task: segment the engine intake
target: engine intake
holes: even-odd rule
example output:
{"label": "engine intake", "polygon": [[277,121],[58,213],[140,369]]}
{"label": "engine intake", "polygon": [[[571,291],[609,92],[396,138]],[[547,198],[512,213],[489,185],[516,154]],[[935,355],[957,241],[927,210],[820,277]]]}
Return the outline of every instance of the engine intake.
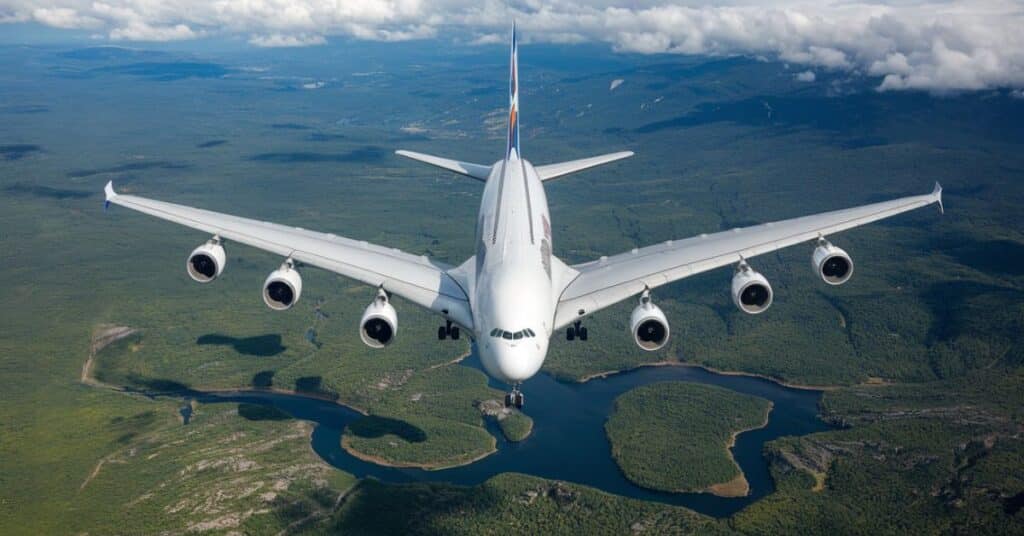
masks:
{"label": "engine intake", "polygon": [[381,287],[376,297],[366,308],[360,321],[360,336],[362,341],[371,348],[382,348],[392,343],[397,333],[398,324],[397,313],[390,303],[386,292]]}
{"label": "engine intake", "polygon": [[192,251],[187,260],[186,265],[188,275],[195,281],[202,283],[209,283],[218,277],[223,271],[226,264],[226,252],[219,240],[215,237]]}
{"label": "engine intake", "polygon": [[840,285],[846,282],[851,278],[853,271],[853,262],[850,256],[843,250],[821,238],[812,255],[812,267],[821,279],[829,285]]}
{"label": "engine intake", "polygon": [[669,324],[663,311],[652,302],[649,291],[645,291],[641,296],[639,305],[632,311],[630,321],[631,331],[635,341],[640,348],[646,351],[655,351],[661,349],[667,344],[670,334]]}
{"label": "engine intake", "polygon": [[742,311],[749,314],[758,314],[767,310],[773,302],[773,291],[767,279],[761,274],[750,267],[745,261],[741,261],[732,280],[732,297],[735,305]]}
{"label": "engine intake", "polygon": [[295,268],[293,260],[289,259],[282,264],[280,268],[270,273],[264,283],[262,295],[264,301],[269,308],[279,311],[290,309],[300,298],[302,289],[302,280],[300,274]]}

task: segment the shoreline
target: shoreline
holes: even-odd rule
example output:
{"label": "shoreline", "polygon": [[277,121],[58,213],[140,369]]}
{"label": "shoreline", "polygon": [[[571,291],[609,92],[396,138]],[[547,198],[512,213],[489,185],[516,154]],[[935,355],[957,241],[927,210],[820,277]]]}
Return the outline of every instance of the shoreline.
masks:
{"label": "shoreline", "polygon": [[[767,426],[770,420],[770,416],[774,408],[774,401],[768,400],[769,404],[764,416],[763,422],[758,425],[749,428],[733,431],[726,445],[726,450],[730,459],[737,468],[740,473],[735,478],[729,481],[708,486],[704,491],[719,497],[730,498],[747,497],[750,493],[750,487],[743,470],[739,465],[735,458],[732,450],[735,446],[736,441],[739,435],[751,431],[761,429]],[[742,481],[743,492],[740,494],[731,494],[732,486],[740,486]]]}
{"label": "shoreline", "polygon": [[347,437],[343,434],[341,438],[340,445],[343,450],[354,457],[360,460],[378,465],[387,467],[420,469],[427,471],[434,471],[454,468],[472,464],[489,456],[497,451],[497,441],[495,437],[489,434],[492,440],[492,444],[490,450],[466,461],[449,464],[443,462],[435,463],[393,462],[381,457],[367,454],[361,452],[352,447]]}
{"label": "shoreline", "polygon": [[656,361],[658,362],[642,363],[628,368],[598,372],[585,375],[576,379],[575,383],[585,383],[595,379],[603,379],[615,375],[627,373],[642,368],[651,367],[678,366],[699,368],[711,373],[726,376],[746,376],[766,380],[787,388],[812,391],[833,391],[846,387],[841,385],[812,385],[792,383],[762,374],[740,371],[727,371],[696,363],[677,361]]}

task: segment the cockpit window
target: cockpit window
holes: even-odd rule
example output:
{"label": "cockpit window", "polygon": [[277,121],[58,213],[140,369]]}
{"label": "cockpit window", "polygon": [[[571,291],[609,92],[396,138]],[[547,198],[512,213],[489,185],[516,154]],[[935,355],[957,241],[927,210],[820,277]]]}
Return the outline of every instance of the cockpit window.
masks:
{"label": "cockpit window", "polygon": [[529,337],[535,337],[536,335],[533,330],[528,328],[515,332],[506,331],[495,327],[490,333],[491,336],[497,338],[503,338],[507,340],[518,340]]}

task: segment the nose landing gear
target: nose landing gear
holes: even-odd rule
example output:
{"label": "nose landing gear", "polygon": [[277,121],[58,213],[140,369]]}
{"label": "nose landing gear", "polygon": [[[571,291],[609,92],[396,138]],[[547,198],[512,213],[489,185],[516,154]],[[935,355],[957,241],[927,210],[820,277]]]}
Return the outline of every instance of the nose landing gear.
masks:
{"label": "nose landing gear", "polygon": [[514,406],[517,409],[522,409],[524,402],[524,397],[517,382],[513,387],[511,392],[506,394],[504,403],[506,408]]}

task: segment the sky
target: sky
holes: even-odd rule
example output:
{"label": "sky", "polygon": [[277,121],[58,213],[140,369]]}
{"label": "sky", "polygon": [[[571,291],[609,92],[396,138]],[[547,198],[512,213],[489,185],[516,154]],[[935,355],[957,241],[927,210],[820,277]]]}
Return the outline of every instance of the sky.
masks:
{"label": "sky", "polygon": [[742,55],[781,61],[797,66],[805,80],[814,81],[815,71],[841,71],[878,78],[878,90],[924,90],[938,93],[1007,88],[1019,91],[1024,87],[1024,0],[990,0],[776,1],[637,0],[633,1],[525,0],[0,0],[0,32],[33,24],[83,36],[99,43],[127,44],[240,37],[252,47],[304,47],[324,45],[334,38],[392,41],[449,38],[469,45],[507,42],[512,19],[518,22],[522,42],[603,43],[620,52],[723,56]]}

